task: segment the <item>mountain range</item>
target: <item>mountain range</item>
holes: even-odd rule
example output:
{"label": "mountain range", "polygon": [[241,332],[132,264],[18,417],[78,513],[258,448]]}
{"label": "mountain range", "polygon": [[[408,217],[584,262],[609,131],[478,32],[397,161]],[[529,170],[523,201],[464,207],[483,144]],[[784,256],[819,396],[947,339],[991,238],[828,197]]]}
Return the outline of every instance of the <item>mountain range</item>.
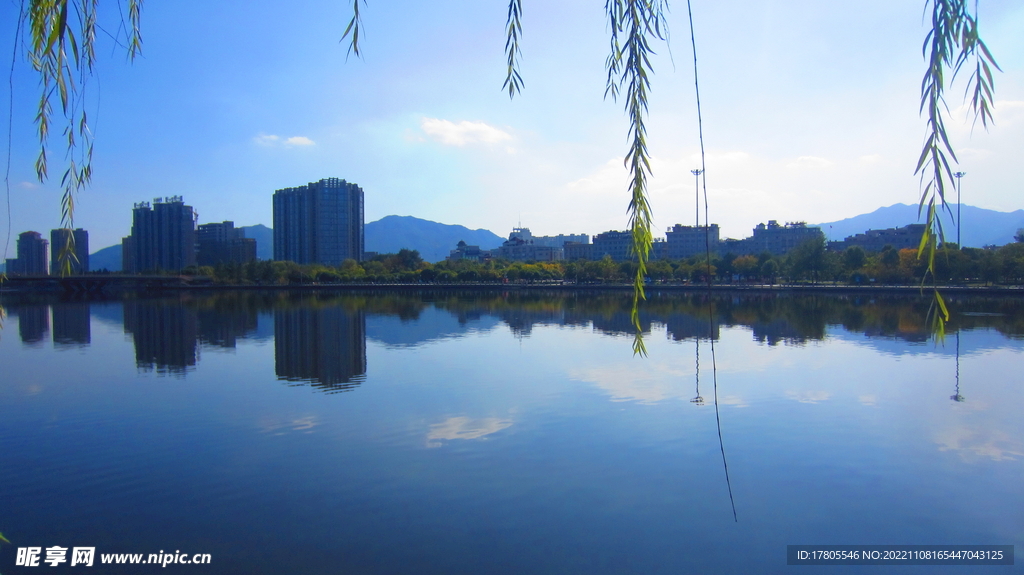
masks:
{"label": "mountain range", "polygon": [[[963,205],[961,211],[961,243],[966,247],[982,247],[986,245],[995,245],[999,246],[1014,242],[1014,235],[1018,229],[1024,228],[1024,210],[1017,210],[1013,212],[1000,212],[967,205]],[[879,208],[873,212],[833,222],[814,224],[821,227],[827,238],[831,240],[842,240],[849,236],[862,233],[869,229],[881,229],[906,226],[915,223],[924,223],[924,218],[918,219],[918,205],[895,204],[888,207]],[[950,211],[941,211],[940,217],[946,240],[955,243],[957,230],[955,222],[956,204],[950,204]]]}
{"label": "mountain range", "polygon": [[[461,225],[449,225],[413,217],[392,215],[364,225],[365,250],[369,252],[386,253],[395,253],[404,248],[418,250],[425,261],[434,263],[445,259],[460,240],[472,245],[478,245],[485,250],[499,247],[505,239],[485,229],[473,230]],[[257,258],[263,260],[273,259],[273,230],[261,224],[250,226],[241,226],[245,237],[257,239]],[[121,244],[116,244],[90,254],[90,269],[97,270],[121,271],[122,263]]]}
{"label": "mountain range", "polygon": [[381,253],[394,253],[403,248],[418,250],[424,261],[437,262],[447,257],[459,241],[464,241],[470,245],[479,245],[481,249],[487,250],[499,247],[505,239],[488,230],[482,229],[472,230],[460,225],[448,225],[409,216],[391,215],[365,225],[364,231],[366,251]]}
{"label": "mountain range", "polygon": [[[418,250],[425,261],[434,262],[443,260],[460,240],[489,250],[500,246],[504,238],[486,229],[473,230],[463,226],[438,223],[409,216],[392,215],[364,225],[365,247],[367,252],[394,253],[404,248]],[[963,245],[967,247],[982,247],[986,245],[1003,245],[1014,241],[1014,234],[1024,226],[1024,210],[1001,212],[964,205],[961,210],[962,221],[961,236]],[[839,240],[872,229],[899,227],[919,222],[916,205],[896,204],[868,213],[837,221],[814,224],[821,227],[828,239]],[[257,239],[257,258],[262,259],[273,259],[273,230],[261,224],[242,227],[245,237]],[[90,266],[93,270],[104,269],[121,271],[121,245],[117,244],[100,250],[90,255]],[[952,214],[943,211],[941,217],[947,240],[955,242],[956,234],[955,216],[957,206],[951,205]]]}

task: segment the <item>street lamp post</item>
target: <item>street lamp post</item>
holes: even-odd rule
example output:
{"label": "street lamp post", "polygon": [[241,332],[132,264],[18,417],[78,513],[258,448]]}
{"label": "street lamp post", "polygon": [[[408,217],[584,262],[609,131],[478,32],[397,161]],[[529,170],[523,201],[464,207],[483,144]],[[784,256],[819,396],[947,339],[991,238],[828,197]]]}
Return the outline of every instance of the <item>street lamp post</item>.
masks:
{"label": "street lamp post", "polygon": [[695,227],[699,228],[699,176],[703,173],[704,169],[692,169],[691,172],[695,177],[695,209],[696,223]]}
{"label": "street lamp post", "polygon": [[958,249],[962,249],[961,238],[961,209],[960,211],[961,203],[961,178],[966,175],[966,172],[958,171],[953,174],[957,182],[957,197],[958,201],[957,210],[957,241]]}

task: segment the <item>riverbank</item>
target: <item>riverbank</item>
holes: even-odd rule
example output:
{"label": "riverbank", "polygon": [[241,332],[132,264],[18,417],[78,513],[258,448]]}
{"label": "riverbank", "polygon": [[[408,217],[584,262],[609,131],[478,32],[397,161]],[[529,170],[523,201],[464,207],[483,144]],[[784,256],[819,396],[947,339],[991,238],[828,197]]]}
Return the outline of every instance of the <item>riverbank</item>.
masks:
{"label": "riverbank", "polygon": [[[42,293],[109,294],[125,292],[208,291],[230,291],[369,292],[387,291],[402,292],[453,291],[505,292],[514,291],[598,291],[632,293],[633,285],[626,283],[578,283],[554,281],[547,282],[483,283],[460,282],[444,283],[317,283],[295,284],[212,284],[208,279],[185,276],[116,276],[90,275],[65,278],[47,277],[26,278],[12,277],[0,285],[0,293]],[[895,294],[914,295],[932,291],[932,286],[908,285],[855,285],[833,284],[748,284],[654,283],[646,286],[647,293],[691,293],[711,291],[717,293],[766,293]],[[938,286],[939,291],[944,294],[1024,296],[1024,286],[962,286]]]}

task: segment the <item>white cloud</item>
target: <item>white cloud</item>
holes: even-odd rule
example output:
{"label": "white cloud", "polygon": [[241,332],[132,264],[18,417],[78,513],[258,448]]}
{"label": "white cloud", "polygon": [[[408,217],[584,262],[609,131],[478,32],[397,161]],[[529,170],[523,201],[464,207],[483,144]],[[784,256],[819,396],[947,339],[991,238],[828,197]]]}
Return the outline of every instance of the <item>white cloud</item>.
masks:
{"label": "white cloud", "polygon": [[830,399],[832,394],[825,391],[815,391],[802,391],[801,392],[791,391],[786,392],[787,397],[802,403],[816,404]]}
{"label": "white cloud", "polygon": [[315,145],[315,142],[309,138],[304,136],[294,136],[286,139],[284,143],[288,146],[310,146]]}
{"label": "white cloud", "polygon": [[973,148],[962,148],[957,151],[957,156],[961,161],[970,160],[980,160],[992,155],[992,150]]}
{"label": "white cloud", "polygon": [[311,146],[316,144],[313,140],[305,136],[294,136],[282,139],[279,135],[265,134],[260,134],[252,139],[258,145],[268,147],[282,145],[286,147],[305,146]]}
{"label": "white cloud", "polygon": [[463,121],[456,123],[447,120],[432,118],[422,118],[421,123],[421,128],[429,137],[442,144],[462,147],[468,144],[479,143],[492,144],[512,139],[511,135],[502,130],[482,122]]}
{"label": "white cloud", "polygon": [[1015,460],[1024,456],[1024,446],[1019,439],[1001,430],[982,427],[972,427],[964,425],[960,425],[939,431],[935,439],[940,451],[951,451],[959,453],[962,458],[969,461],[984,458],[988,458],[994,461]]}
{"label": "white cloud", "polygon": [[680,381],[689,379],[693,374],[664,363],[650,362],[639,369],[633,364],[608,366],[570,370],[569,375],[571,379],[595,385],[611,396],[611,400],[616,402],[633,401],[644,404],[652,404],[671,399],[689,399],[696,393],[695,388],[685,385],[679,385]]}
{"label": "white cloud", "polygon": [[793,169],[823,169],[831,166],[835,163],[827,159],[813,156],[800,156],[794,161],[788,164],[787,167]]}
{"label": "white cloud", "polygon": [[512,425],[512,420],[493,418],[472,419],[464,416],[449,418],[441,423],[432,425],[427,437],[427,447],[440,447],[442,444],[440,440],[473,439],[478,439],[497,432]]}

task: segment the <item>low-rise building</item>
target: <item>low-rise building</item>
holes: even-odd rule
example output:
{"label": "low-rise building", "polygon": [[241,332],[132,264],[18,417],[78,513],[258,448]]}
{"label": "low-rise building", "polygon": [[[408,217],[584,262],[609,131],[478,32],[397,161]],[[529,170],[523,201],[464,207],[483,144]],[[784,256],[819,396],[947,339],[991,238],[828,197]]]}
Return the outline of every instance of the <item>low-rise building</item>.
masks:
{"label": "low-rise building", "polygon": [[697,255],[705,255],[709,249],[712,254],[717,253],[720,240],[720,233],[718,224],[712,224],[708,226],[685,226],[677,224],[667,231],[667,258],[675,260],[682,259]]}
{"label": "low-rise building", "polygon": [[563,247],[563,255],[565,260],[573,261],[576,260],[593,260],[593,244],[577,242],[566,242]]}
{"label": "low-rise building", "polygon": [[451,250],[450,254],[446,259],[449,261],[454,261],[465,260],[479,262],[489,260],[489,252],[485,250],[481,250],[478,245],[469,245],[464,241],[460,240],[455,250]]}
{"label": "low-rise building", "polygon": [[491,252],[493,256],[512,261],[554,261],[563,259],[563,249],[549,246],[533,244],[517,236],[513,235],[498,248]]}
{"label": "low-rise building", "polygon": [[610,256],[613,261],[629,261],[634,259],[632,233],[628,231],[616,231],[612,230],[594,236],[592,252],[592,259],[597,260],[603,259],[605,255]]}
{"label": "low-rise building", "polygon": [[774,255],[782,255],[810,240],[825,241],[824,235],[820,227],[814,226],[809,226],[804,222],[792,222],[781,225],[775,220],[769,220],[768,224],[760,223],[753,230],[753,235],[743,240],[727,239],[719,242],[719,252],[737,255],[759,254],[766,251]]}
{"label": "low-rise building", "polygon": [[881,252],[887,244],[898,250],[903,249],[911,249],[919,247],[920,241],[925,230],[926,224],[911,224],[906,226],[894,228],[868,230],[863,233],[849,236],[842,241],[828,242],[828,250],[841,251],[856,246],[868,252]]}

